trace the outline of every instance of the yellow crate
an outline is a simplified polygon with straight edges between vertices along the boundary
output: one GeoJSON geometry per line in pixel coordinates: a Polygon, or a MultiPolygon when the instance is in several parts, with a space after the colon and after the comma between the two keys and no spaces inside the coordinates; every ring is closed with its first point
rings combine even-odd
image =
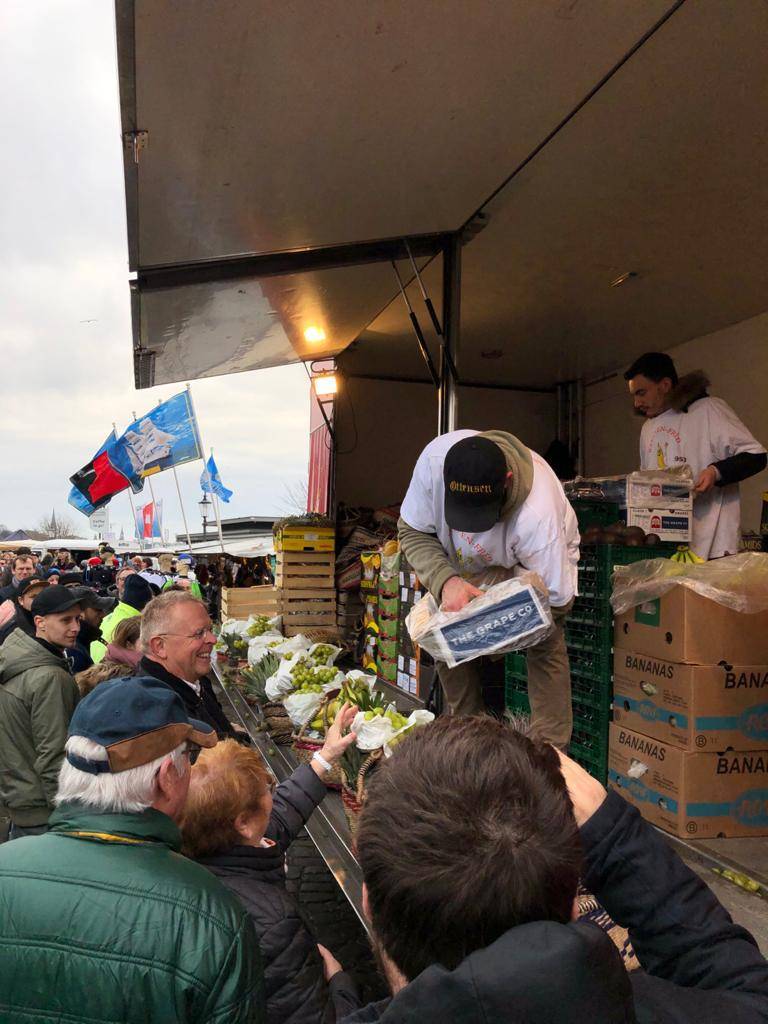
{"type": "Polygon", "coordinates": [[[333,552],[335,548],[335,529],[331,527],[317,527],[307,524],[308,525],[283,526],[275,532],[275,548],[276,552],[285,551],[300,552],[304,551],[313,552],[333,552]]]}

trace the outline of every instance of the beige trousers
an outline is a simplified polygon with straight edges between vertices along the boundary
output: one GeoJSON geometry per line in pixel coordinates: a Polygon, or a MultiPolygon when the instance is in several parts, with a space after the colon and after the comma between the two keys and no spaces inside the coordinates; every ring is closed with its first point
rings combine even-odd
{"type": "MultiPolygon", "coordinates": [[[[531,708],[531,736],[545,740],[564,750],[570,741],[572,725],[571,687],[570,670],[564,632],[564,621],[572,606],[571,602],[566,606],[552,609],[555,626],[553,633],[527,651],[528,679],[528,695],[531,708]]],[[[451,668],[444,663],[437,662],[437,669],[450,714],[464,716],[484,713],[486,709],[482,694],[482,658],[451,668]]]]}

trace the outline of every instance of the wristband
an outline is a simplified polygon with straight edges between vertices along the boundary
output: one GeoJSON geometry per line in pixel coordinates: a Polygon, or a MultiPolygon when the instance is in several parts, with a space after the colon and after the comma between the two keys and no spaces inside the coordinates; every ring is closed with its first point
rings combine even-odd
{"type": "Polygon", "coordinates": [[[315,751],[312,756],[312,760],[318,762],[325,771],[329,771],[332,769],[332,765],[323,757],[319,751],[315,751]]]}

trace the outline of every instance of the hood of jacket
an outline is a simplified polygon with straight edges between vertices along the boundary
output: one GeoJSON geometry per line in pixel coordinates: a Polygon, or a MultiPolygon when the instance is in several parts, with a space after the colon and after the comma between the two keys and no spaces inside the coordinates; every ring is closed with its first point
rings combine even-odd
{"type": "Polygon", "coordinates": [[[67,663],[63,654],[59,656],[20,629],[16,629],[0,648],[0,685],[4,685],[21,673],[33,668],[54,666],[68,671],[67,663]]]}
{"type": "Polygon", "coordinates": [[[679,412],[686,412],[688,408],[694,401],[707,396],[707,390],[710,384],[710,379],[702,370],[696,370],[679,378],[669,395],[667,408],[679,412]]]}
{"type": "Polygon", "coordinates": [[[272,882],[276,876],[279,879],[284,869],[284,855],[278,844],[269,840],[267,846],[257,847],[242,845],[235,845],[222,852],[198,858],[198,862],[220,877],[237,875],[249,877],[255,881],[272,882]]]}
{"type": "Polygon", "coordinates": [[[501,518],[515,511],[522,505],[529,495],[533,482],[534,471],[531,450],[512,434],[498,430],[484,431],[479,435],[496,443],[502,450],[506,459],[508,470],[512,473],[512,477],[507,486],[507,498],[502,508],[501,518]]]}
{"type": "Polygon", "coordinates": [[[571,1024],[637,1024],[630,982],[620,956],[611,939],[597,926],[585,923],[534,922],[511,929],[491,945],[470,955],[452,972],[437,964],[427,969],[393,998],[378,1018],[382,1024],[407,1024],[419,1020],[459,1021],[463,1024],[556,1024],[561,1021],[571,1024]]]}

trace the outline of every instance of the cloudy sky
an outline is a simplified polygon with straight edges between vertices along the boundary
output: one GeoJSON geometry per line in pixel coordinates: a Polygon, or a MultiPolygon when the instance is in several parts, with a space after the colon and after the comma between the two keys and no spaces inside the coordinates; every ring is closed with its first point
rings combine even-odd
{"type": "MultiPolygon", "coordinates": [[[[139,392],[134,389],[118,91],[112,2],[108,0],[0,0],[0,336],[0,448],[4,481],[0,495],[0,522],[11,528],[34,527],[43,514],[68,512],[88,536],[86,519],[66,505],[70,475],[88,461],[116,421],[120,432],[131,418],[182,389],[172,385],[139,392]]],[[[235,492],[225,515],[285,513],[290,503],[286,489],[297,490],[307,475],[309,398],[306,376],[300,365],[194,382],[193,392],[205,446],[214,448],[223,482],[235,492]]],[[[198,510],[200,462],[178,469],[191,529],[200,529],[198,510]]],[[[165,500],[166,522],[174,532],[182,527],[171,473],[154,478],[156,496],[165,500]]],[[[129,498],[120,494],[110,505],[112,522],[130,528],[129,498]]]]}

